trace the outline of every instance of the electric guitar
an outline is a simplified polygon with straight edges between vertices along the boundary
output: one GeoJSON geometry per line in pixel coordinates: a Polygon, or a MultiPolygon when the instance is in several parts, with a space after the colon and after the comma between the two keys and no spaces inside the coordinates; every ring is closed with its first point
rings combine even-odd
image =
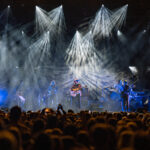
{"type": "Polygon", "coordinates": [[[74,97],[76,97],[79,93],[81,97],[82,96],[81,87],[76,87],[78,88],[71,88],[70,93],[71,96],[74,97]]]}

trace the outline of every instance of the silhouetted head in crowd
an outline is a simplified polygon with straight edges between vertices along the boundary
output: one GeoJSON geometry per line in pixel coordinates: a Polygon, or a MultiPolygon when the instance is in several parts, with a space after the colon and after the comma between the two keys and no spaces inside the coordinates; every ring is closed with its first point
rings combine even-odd
{"type": "Polygon", "coordinates": [[[87,147],[88,149],[90,146],[90,138],[88,134],[89,133],[83,130],[80,130],[77,134],[77,142],[87,147]]]}
{"type": "Polygon", "coordinates": [[[22,146],[21,134],[18,128],[13,126],[12,125],[9,129],[9,130],[15,137],[17,141],[17,149],[20,150],[22,146]]]}
{"type": "Polygon", "coordinates": [[[77,133],[78,130],[76,126],[71,124],[67,125],[64,129],[65,136],[66,135],[74,136],[75,137],[77,133]]]}
{"type": "Polygon", "coordinates": [[[109,142],[111,137],[110,137],[111,135],[109,134],[108,127],[106,124],[96,124],[91,128],[90,132],[91,140],[93,141],[91,141],[93,145],[95,148],[95,150],[100,150],[98,149],[105,150],[109,150],[109,146],[110,144],[109,142]]]}
{"type": "Polygon", "coordinates": [[[58,121],[56,115],[48,115],[47,118],[47,128],[52,129],[57,127],[58,122],[56,121],[58,121]]]}
{"type": "Polygon", "coordinates": [[[147,132],[141,131],[140,131],[136,133],[134,137],[133,146],[134,146],[134,150],[150,150],[150,136],[147,132]]]}
{"type": "Polygon", "coordinates": [[[53,136],[54,135],[58,135],[59,136],[63,135],[63,134],[62,130],[58,128],[54,128],[52,131],[53,136]]]}
{"type": "Polygon", "coordinates": [[[133,146],[133,142],[134,134],[132,131],[125,130],[127,131],[123,131],[118,138],[118,149],[127,148],[132,147],[133,146]]]}
{"type": "Polygon", "coordinates": [[[86,147],[86,146],[78,144],[77,144],[70,149],[71,150],[88,150],[90,149],[86,147]]]}
{"type": "Polygon", "coordinates": [[[51,141],[53,145],[53,150],[62,150],[63,148],[63,146],[62,141],[60,137],[55,135],[51,135],[51,141]]]}
{"type": "Polygon", "coordinates": [[[68,113],[74,113],[74,112],[71,108],[70,110],[69,108],[68,113]]]}
{"type": "Polygon", "coordinates": [[[76,144],[75,139],[71,136],[64,136],[62,137],[63,149],[65,150],[69,150],[73,148],[76,144]]]}
{"type": "Polygon", "coordinates": [[[113,125],[111,126],[116,127],[117,123],[117,120],[113,118],[109,118],[108,120],[108,124],[113,125]]]}
{"type": "Polygon", "coordinates": [[[34,150],[51,150],[52,148],[52,144],[50,138],[50,136],[44,133],[41,133],[36,137],[34,146],[34,150]]]}
{"type": "Polygon", "coordinates": [[[11,133],[7,131],[0,131],[0,149],[3,150],[17,150],[17,141],[14,135],[11,133]]]}
{"type": "Polygon", "coordinates": [[[44,121],[42,119],[38,119],[34,122],[33,127],[33,133],[36,133],[40,131],[43,131],[45,127],[44,121]]]}
{"type": "Polygon", "coordinates": [[[11,107],[10,114],[10,119],[13,121],[18,121],[20,119],[21,115],[21,108],[17,106],[16,106],[12,108],[11,107]]]}

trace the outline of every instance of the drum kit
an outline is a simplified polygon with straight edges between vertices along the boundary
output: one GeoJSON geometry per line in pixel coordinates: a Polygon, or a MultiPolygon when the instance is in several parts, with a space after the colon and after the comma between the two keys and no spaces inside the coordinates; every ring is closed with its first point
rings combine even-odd
{"type": "Polygon", "coordinates": [[[129,95],[129,109],[132,111],[137,110],[139,108],[147,108],[148,109],[149,108],[150,98],[150,92],[146,90],[140,91],[134,91],[132,89],[129,95]]]}

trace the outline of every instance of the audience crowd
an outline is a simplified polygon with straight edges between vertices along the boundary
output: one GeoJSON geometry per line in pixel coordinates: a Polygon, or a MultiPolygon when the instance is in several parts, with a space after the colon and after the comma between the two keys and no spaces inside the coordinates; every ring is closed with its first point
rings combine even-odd
{"type": "Polygon", "coordinates": [[[9,112],[0,111],[0,149],[3,150],[150,150],[150,113],[146,112],[132,112],[134,113],[120,112],[113,113],[107,112],[98,112],[80,111],[80,113],[74,113],[71,109],[66,112],[64,111],[62,106],[60,104],[56,111],[46,108],[41,111],[33,112],[32,111],[24,112],[17,106],[11,108],[9,112]]]}

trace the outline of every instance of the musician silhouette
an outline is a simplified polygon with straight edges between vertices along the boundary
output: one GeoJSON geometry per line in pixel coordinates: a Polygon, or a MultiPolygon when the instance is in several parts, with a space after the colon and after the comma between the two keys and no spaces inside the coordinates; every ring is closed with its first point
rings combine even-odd
{"type": "Polygon", "coordinates": [[[122,103],[122,111],[128,111],[128,97],[129,91],[129,87],[126,80],[125,82],[124,80],[124,83],[122,87],[123,87],[123,89],[121,93],[122,103]]]}
{"type": "Polygon", "coordinates": [[[51,81],[49,87],[48,86],[47,96],[46,103],[46,107],[49,107],[50,105],[50,107],[54,105],[55,103],[57,106],[57,89],[55,81],[53,81],[55,80],[51,81]]]}

